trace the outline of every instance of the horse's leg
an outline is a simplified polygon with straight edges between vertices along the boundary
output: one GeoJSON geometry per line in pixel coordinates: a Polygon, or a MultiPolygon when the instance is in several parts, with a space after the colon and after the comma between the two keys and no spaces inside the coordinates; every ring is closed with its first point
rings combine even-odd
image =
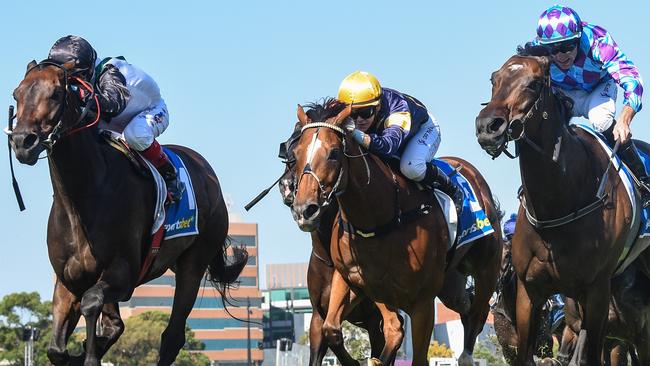
{"type": "Polygon", "coordinates": [[[129,263],[121,258],[116,258],[103,272],[98,281],[83,294],[80,307],[81,312],[85,319],[86,325],[86,357],[84,362],[84,366],[100,366],[100,349],[98,349],[96,331],[98,318],[103,308],[105,303],[114,303],[127,296],[133,288],[129,276],[132,272],[129,263]]]}
{"type": "Polygon", "coordinates": [[[458,366],[473,366],[474,364],[472,356],[477,337],[482,330],[486,321],[490,307],[489,302],[495,289],[496,285],[498,267],[485,268],[474,276],[475,286],[475,294],[470,306],[469,311],[465,314],[461,314],[461,319],[464,329],[464,350],[458,360],[458,366]]]}
{"type": "Polygon", "coordinates": [[[76,298],[57,278],[54,291],[53,300],[53,313],[52,336],[47,353],[49,360],[56,366],[68,364],[70,357],[66,348],[67,342],[77,324],[81,314],[79,308],[79,303],[76,298]]]}
{"type": "Polygon", "coordinates": [[[344,347],[344,343],[341,324],[344,314],[357,304],[352,304],[351,294],[351,290],[338,271],[334,271],[332,279],[331,289],[327,315],[323,327],[323,333],[327,341],[329,346],[343,365],[359,366],[359,362],[351,357],[344,347]]]}
{"type": "Polygon", "coordinates": [[[537,330],[539,327],[540,316],[543,304],[541,300],[530,296],[526,289],[523,281],[517,277],[517,292],[516,319],[518,339],[517,360],[515,365],[522,366],[534,366],[533,355],[535,350],[537,330]]]}
{"type": "Polygon", "coordinates": [[[567,324],[564,328],[563,333],[561,338],[562,340],[559,347],[557,356],[557,360],[564,366],[568,365],[574,352],[576,346],[577,340],[577,336],[571,327],[567,324]]]}
{"type": "Polygon", "coordinates": [[[413,355],[413,366],[424,366],[428,365],[427,354],[433,328],[434,318],[434,302],[430,300],[426,300],[418,303],[413,306],[409,313],[411,317],[412,331],[413,355]]]}
{"type": "Polygon", "coordinates": [[[201,247],[201,242],[196,241],[190,248],[189,252],[185,252],[177,261],[176,280],[176,284],[172,309],[169,322],[166,328],[161,335],[161,342],[158,366],[168,366],[172,364],[186,340],[185,335],[185,327],[187,318],[193,307],[199,290],[200,284],[211,258],[206,259],[204,254],[199,250],[192,250],[201,247]],[[201,258],[202,253],[204,258],[201,258]]]}
{"type": "MultiPolygon", "coordinates": [[[[606,350],[603,353],[604,357],[609,358],[609,364],[609,365],[614,366],[628,366],[628,361],[627,357],[629,349],[630,348],[627,343],[617,340],[605,340],[606,347],[605,345],[606,350]]],[[[606,361],[604,365],[608,364],[606,361]]]]}
{"type": "Polygon", "coordinates": [[[385,345],[379,357],[380,361],[382,365],[389,365],[394,359],[404,337],[403,328],[403,318],[398,313],[397,309],[389,308],[384,304],[376,303],[376,305],[382,315],[383,325],[383,334],[385,341],[385,345]]]}
{"type": "Polygon", "coordinates": [[[608,314],[610,294],[610,281],[608,277],[604,280],[598,281],[587,290],[584,309],[584,319],[582,323],[583,330],[586,330],[586,355],[584,355],[581,348],[576,348],[576,357],[574,357],[578,365],[598,365],[601,361],[603,346],[605,326],[608,314]]]}
{"type": "Polygon", "coordinates": [[[309,366],[321,366],[322,362],[327,350],[327,343],[324,338],[323,333],[323,320],[319,312],[315,308],[310,322],[309,335],[310,357],[309,366]]]}
{"type": "Polygon", "coordinates": [[[104,305],[102,312],[101,323],[102,335],[97,338],[97,343],[99,358],[101,359],[110,348],[119,338],[122,334],[124,330],[124,324],[120,315],[118,303],[110,303],[104,305]]]}
{"type": "Polygon", "coordinates": [[[384,349],[386,344],[381,324],[382,324],[381,314],[375,309],[370,315],[369,313],[368,316],[364,321],[368,332],[371,349],[371,358],[379,358],[383,349],[384,349]]]}

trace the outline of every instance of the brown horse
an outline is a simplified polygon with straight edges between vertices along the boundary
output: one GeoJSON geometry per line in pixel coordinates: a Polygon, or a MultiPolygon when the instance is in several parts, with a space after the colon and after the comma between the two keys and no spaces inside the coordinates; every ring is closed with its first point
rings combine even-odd
{"type": "MultiPolygon", "coordinates": [[[[339,204],[339,215],[335,222],[330,252],[335,268],[327,317],[324,326],[324,332],[331,344],[340,341],[340,318],[354,306],[348,287],[361,292],[374,301],[382,314],[386,346],[379,358],[382,364],[387,364],[395,356],[390,353],[392,339],[401,343],[402,333],[397,311],[402,308],[412,319],[414,366],[427,365],[427,351],[433,327],[434,299],[443,289],[446,272],[454,286],[444,294],[454,299],[453,292],[460,294],[468,305],[461,316],[465,329],[465,349],[459,360],[461,365],[471,365],[473,348],[476,337],[483,327],[489,311],[488,302],[494,290],[498,274],[501,246],[500,228],[496,227],[495,233],[476,241],[458,265],[446,271],[449,234],[444,216],[432,192],[418,189],[415,184],[394,173],[388,165],[375,156],[368,155],[348,136],[343,127],[351,110],[343,104],[326,100],[323,105],[312,105],[307,114],[299,105],[298,118],[302,127],[302,134],[295,148],[296,164],[294,171],[298,180],[292,213],[300,228],[306,231],[318,229],[323,214],[335,198],[339,204]],[[463,278],[469,273],[475,278],[476,292],[471,301],[465,297],[463,278]]],[[[464,174],[478,193],[479,201],[493,223],[498,222],[498,214],[486,183],[474,167],[460,158],[447,159],[464,174]]]]}
{"type": "MultiPolygon", "coordinates": [[[[330,246],[332,235],[332,229],[338,208],[334,203],[323,215],[318,229],[310,233],[312,241],[312,251],[309,262],[307,277],[308,289],[313,310],[309,331],[310,351],[310,366],[320,366],[326,353],[328,343],[323,334],[323,325],[328,309],[332,279],[335,271],[330,254],[330,246]]],[[[373,302],[365,298],[346,316],[345,320],[368,331],[371,348],[371,357],[378,357],[385,344],[381,326],[381,315],[373,302]]],[[[294,192],[294,179],[292,167],[295,161],[288,159],[286,173],[279,182],[280,191],[284,202],[289,207],[293,206],[294,192]]],[[[344,347],[343,342],[328,345],[329,346],[343,366],[359,366],[359,362],[353,359],[344,347]]]]}
{"type": "Polygon", "coordinates": [[[608,169],[610,159],[590,134],[580,129],[571,129],[567,127],[571,115],[568,102],[551,92],[549,71],[550,59],[545,56],[513,56],[497,71],[492,74],[492,98],[476,119],[476,132],[479,144],[494,158],[505,149],[508,140],[517,140],[524,200],[520,206],[512,247],[513,263],[518,277],[517,300],[518,365],[532,365],[535,342],[542,305],[551,294],[560,292],[577,300],[585,310],[580,337],[585,337],[575,354],[573,362],[582,365],[600,365],[610,291],[610,280],[631,228],[632,218],[632,205],[615,169],[608,169]],[[606,178],[603,184],[605,194],[600,194],[599,185],[604,173],[606,178]]]}
{"type": "MultiPolygon", "coordinates": [[[[85,317],[87,339],[83,366],[99,366],[101,358],[123,331],[117,302],[128,300],[137,285],[143,259],[147,254],[150,243],[156,192],[152,178],[142,173],[123,154],[104,142],[96,127],[85,128],[79,97],[71,86],[78,81],[70,74],[71,64],[60,65],[47,61],[37,64],[32,60],[24,79],[13,93],[18,107],[17,124],[10,136],[12,147],[20,163],[34,165],[42,151],[47,150],[54,197],[47,230],[47,243],[50,260],[56,276],[53,304],[53,337],[48,350],[48,357],[54,365],[67,365],[72,361],[66,349],[66,344],[81,315],[85,317]],[[97,336],[97,318],[103,310],[102,324],[106,331],[103,336],[97,336]]],[[[234,263],[226,265],[228,215],[217,178],[207,161],[190,149],[178,146],[169,146],[184,160],[195,188],[199,213],[199,235],[173,239],[165,242],[144,282],[157,277],[173,266],[176,273],[176,288],[170,321],[161,338],[159,365],[171,365],[185,341],[185,324],[196,298],[198,289],[207,269],[211,279],[222,293],[236,280],[248,259],[244,249],[234,248],[234,263]]]]}

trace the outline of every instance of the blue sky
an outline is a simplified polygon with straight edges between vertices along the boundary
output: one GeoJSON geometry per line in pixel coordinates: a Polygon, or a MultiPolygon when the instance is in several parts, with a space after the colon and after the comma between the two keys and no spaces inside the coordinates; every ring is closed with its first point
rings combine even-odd
{"type": "MultiPolygon", "coordinates": [[[[122,55],[157,79],[170,111],[171,125],[159,141],[190,146],[205,155],[219,176],[223,190],[233,203],[232,211],[247,222],[259,222],[260,276],[264,276],[264,264],[308,261],[310,250],[309,236],[298,230],[276,189],[248,214],[242,207],[282,172],[283,167],[276,157],[279,143],[287,138],[296,119],[296,105],[335,95],[341,79],[358,68],[374,73],[384,85],[409,93],[425,103],[441,124],[442,142],[438,155],[455,155],[465,158],[479,168],[508,213],[516,209],[515,192],[520,183],[518,164],[503,157],[493,162],[479,147],[474,136],[474,119],[482,103],[490,98],[489,75],[514,53],[516,45],[534,37],[537,16],[553,2],[539,1],[444,2],[430,1],[320,1],[203,1],[119,1],[85,2],[80,6],[40,1],[11,1],[3,4],[3,16],[0,22],[0,43],[3,47],[0,74],[0,107],[13,104],[12,91],[18,84],[30,59],[43,60],[54,40],[69,33],[83,36],[93,44],[101,57],[122,55]]],[[[0,221],[4,230],[0,235],[0,296],[17,291],[37,291],[50,299],[53,279],[45,244],[46,222],[53,195],[45,160],[32,167],[18,165],[16,171],[28,210],[20,214],[13,195],[6,152],[0,159],[0,221]]],[[[605,27],[639,68],[642,75],[650,75],[650,50],[644,25],[648,21],[649,7],[644,1],[591,1],[567,1],[585,20],[605,27]]],[[[649,138],[647,111],[641,111],[631,127],[636,138],[649,138]]]]}

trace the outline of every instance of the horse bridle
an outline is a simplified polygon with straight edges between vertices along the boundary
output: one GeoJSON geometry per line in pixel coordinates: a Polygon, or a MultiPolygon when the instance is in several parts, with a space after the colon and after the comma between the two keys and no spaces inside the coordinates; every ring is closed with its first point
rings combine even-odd
{"type": "Polygon", "coordinates": [[[548,102],[552,96],[550,81],[550,75],[546,75],[538,97],[525,114],[521,117],[517,117],[510,120],[506,129],[506,138],[498,147],[494,153],[489,154],[495,159],[502,153],[506,154],[510,159],[514,159],[518,157],[518,152],[511,154],[507,149],[509,142],[513,141],[517,144],[521,139],[538,152],[544,154],[543,149],[533,141],[528,138],[525,132],[526,122],[531,118],[541,109],[541,117],[546,121],[549,117],[547,110],[548,102]]]}
{"type": "MultiPolygon", "coordinates": [[[[94,126],[99,122],[101,112],[98,98],[94,91],[93,87],[84,80],[70,72],[61,64],[48,60],[44,60],[28,69],[25,75],[27,75],[35,69],[39,67],[48,66],[53,66],[63,71],[63,77],[64,91],[63,100],[53,120],[58,121],[45,140],[41,141],[47,151],[51,151],[56,142],[62,137],[68,136],[87,128],[94,126]],[[89,106],[82,106],[80,115],[75,123],[66,127],[63,122],[63,117],[68,101],[68,94],[71,86],[70,81],[71,79],[76,81],[79,85],[79,89],[88,93],[86,100],[90,99],[94,100],[97,108],[95,120],[89,124],[80,126],[83,122],[88,114],[89,106]]],[[[10,138],[14,129],[10,126],[5,129],[5,132],[10,138]]],[[[10,120],[15,119],[16,115],[11,115],[10,120]]]]}
{"type": "Polygon", "coordinates": [[[300,134],[304,133],[305,130],[315,128],[318,130],[312,135],[312,140],[309,146],[308,157],[307,162],[301,174],[296,183],[295,190],[297,190],[300,185],[303,176],[307,174],[313,177],[316,181],[318,185],[322,201],[321,207],[324,208],[331,204],[334,197],[337,197],[344,193],[345,189],[341,187],[345,170],[345,165],[341,164],[336,182],[328,194],[327,194],[321,180],[316,173],[312,170],[311,165],[314,155],[314,146],[321,128],[326,128],[335,131],[337,136],[341,138],[344,155],[346,150],[346,133],[344,129],[331,123],[323,122],[312,122],[304,125],[301,129],[300,134]]]}

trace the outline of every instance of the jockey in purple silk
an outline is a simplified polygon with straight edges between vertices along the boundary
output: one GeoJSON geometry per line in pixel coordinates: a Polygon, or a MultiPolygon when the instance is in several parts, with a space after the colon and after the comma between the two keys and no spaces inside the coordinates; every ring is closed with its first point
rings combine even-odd
{"type": "Polygon", "coordinates": [[[435,118],[430,115],[424,105],[414,97],[389,88],[382,87],[376,77],[369,73],[361,71],[356,71],[346,77],[339,86],[338,99],[352,107],[351,118],[354,124],[348,126],[355,141],[372,153],[379,156],[400,159],[400,171],[407,178],[430,187],[438,187],[453,199],[459,216],[462,209],[464,197],[462,189],[432,162],[441,140],[440,128],[435,118]]]}
{"type": "Polygon", "coordinates": [[[612,147],[617,140],[621,143],[618,154],[642,184],[641,194],[644,207],[650,203],[649,178],[645,167],[631,138],[630,124],[633,118],[642,108],[643,83],[638,70],[633,63],[622,51],[609,33],[601,27],[582,21],[574,10],[566,6],[554,5],[543,12],[539,17],[537,29],[537,37],[532,43],[548,47],[551,55],[550,77],[553,87],[560,90],[574,101],[572,116],[587,118],[596,130],[604,135],[612,147]],[[616,111],[617,85],[623,89],[623,107],[616,121],[615,117],[616,111]]]}
{"type": "MultiPolygon", "coordinates": [[[[50,50],[48,57],[51,61],[62,64],[73,62],[72,75],[80,77],[92,85],[99,101],[101,118],[106,128],[121,133],[130,147],[136,150],[156,167],[164,179],[172,201],[178,201],[181,197],[184,186],[178,179],[176,170],[155,138],[165,131],[169,123],[169,114],[157,84],[153,78],[121,57],[98,59],[96,52],[86,39],[70,35],[58,39],[50,50]]],[[[91,109],[95,107],[93,102],[88,104],[91,109]]]]}

